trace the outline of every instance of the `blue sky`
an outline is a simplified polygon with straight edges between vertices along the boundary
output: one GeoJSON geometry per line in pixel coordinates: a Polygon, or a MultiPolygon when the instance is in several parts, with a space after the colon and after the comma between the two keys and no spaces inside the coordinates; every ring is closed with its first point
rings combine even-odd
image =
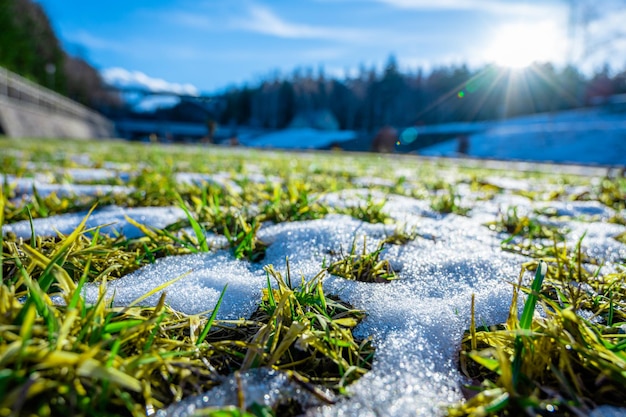
{"type": "MultiPolygon", "coordinates": [[[[568,41],[573,33],[568,29],[569,9],[567,0],[230,0],[111,0],[100,2],[69,0],[41,0],[67,51],[84,57],[102,71],[108,78],[188,92],[213,92],[232,85],[253,84],[275,71],[288,75],[296,68],[312,68],[315,74],[321,66],[328,75],[342,76],[347,72],[355,75],[360,65],[381,67],[390,54],[394,54],[403,70],[429,69],[438,65],[468,63],[472,68],[490,62],[515,66],[526,64],[533,60],[549,60],[559,65],[580,52],[568,41]]],[[[620,27],[626,16],[620,12],[586,27],[587,36],[607,27],[606,19],[620,27]]],[[[606,0],[604,4],[615,3],[619,0],[606,0]]]]}

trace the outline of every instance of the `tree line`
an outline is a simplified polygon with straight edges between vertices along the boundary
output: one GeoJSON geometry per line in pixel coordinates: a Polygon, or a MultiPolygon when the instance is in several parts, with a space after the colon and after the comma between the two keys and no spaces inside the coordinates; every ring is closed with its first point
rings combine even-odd
{"type": "Polygon", "coordinates": [[[559,70],[549,63],[537,63],[523,70],[512,70],[489,65],[473,70],[464,65],[438,67],[427,73],[420,69],[406,73],[400,71],[396,59],[392,56],[381,71],[361,67],[359,75],[345,79],[327,78],[321,69],[315,77],[310,69],[304,75],[298,70],[286,77],[275,76],[253,87],[245,86],[231,89],[222,95],[226,107],[219,117],[220,124],[249,125],[273,129],[286,128],[295,115],[327,110],[335,116],[341,129],[346,129],[372,132],[384,126],[402,126],[501,119],[518,115],[565,110],[592,105],[615,94],[626,93],[626,70],[613,75],[606,67],[588,78],[571,65],[559,70]]]}
{"type": "MultiPolygon", "coordinates": [[[[273,129],[288,127],[296,115],[305,116],[321,112],[333,115],[340,129],[373,132],[384,126],[404,126],[462,121],[492,120],[530,113],[565,110],[589,105],[612,95],[626,93],[626,69],[616,73],[605,67],[592,76],[585,76],[572,65],[559,69],[548,63],[537,63],[522,71],[509,70],[492,65],[472,70],[464,65],[442,66],[427,72],[421,69],[401,72],[395,57],[390,56],[383,69],[360,67],[357,75],[343,78],[328,77],[321,68],[316,73],[311,69],[296,69],[288,76],[273,75],[253,86],[247,85],[230,89],[220,95],[223,106],[213,118],[222,125],[245,125],[273,129]]],[[[0,65],[84,104],[112,115],[111,108],[121,106],[120,96],[107,88],[97,70],[84,60],[67,54],[63,49],[42,6],[32,0],[0,0],[0,65]]]]}

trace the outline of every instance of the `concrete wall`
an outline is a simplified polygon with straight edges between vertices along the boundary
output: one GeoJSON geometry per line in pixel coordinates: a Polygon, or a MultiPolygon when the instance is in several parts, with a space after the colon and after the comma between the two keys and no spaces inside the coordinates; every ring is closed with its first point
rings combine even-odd
{"type": "Polygon", "coordinates": [[[29,104],[20,102],[9,98],[0,96],[0,126],[5,136],[16,138],[27,137],[46,138],[77,138],[81,139],[98,138],[110,138],[115,136],[115,131],[112,123],[103,117],[97,118],[80,118],[45,110],[29,104]]]}
{"type": "Polygon", "coordinates": [[[81,139],[100,138],[110,138],[115,136],[115,131],[113,123],[101,115],[52,91],[40,86],[0,67],[0,132],[7,136],[15,138],[28,137],[53,138],[77,138],[81,139]]]}

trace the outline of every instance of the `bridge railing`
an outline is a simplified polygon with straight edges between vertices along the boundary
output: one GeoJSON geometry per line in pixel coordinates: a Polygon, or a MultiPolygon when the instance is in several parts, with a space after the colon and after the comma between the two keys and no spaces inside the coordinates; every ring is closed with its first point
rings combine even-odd
{"type": "Polygon", "coordinates": [[[100,119],[102,116],[86,107],[67,98],[53,91],[41,86],[0,66],[0,97],[4,96],[22,103],[27,103],[38,107],[43,110],[61,113],[73,117],[84,119],[100,119]]]}

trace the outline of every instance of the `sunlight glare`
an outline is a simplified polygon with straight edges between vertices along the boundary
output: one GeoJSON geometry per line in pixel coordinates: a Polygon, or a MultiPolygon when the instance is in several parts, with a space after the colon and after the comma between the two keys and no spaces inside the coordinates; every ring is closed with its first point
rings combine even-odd
{"type": "Polygon", "coordinates": [[[567,43],[563,34],[553,22],[546,21],[534,23],[516,23],[503,25],[492,34],[493,40],[485,50],[485,59],[501,66],[512,68],[524,68],[535,62],[548,62],[557,63],[563,60],[567,43]]]}

